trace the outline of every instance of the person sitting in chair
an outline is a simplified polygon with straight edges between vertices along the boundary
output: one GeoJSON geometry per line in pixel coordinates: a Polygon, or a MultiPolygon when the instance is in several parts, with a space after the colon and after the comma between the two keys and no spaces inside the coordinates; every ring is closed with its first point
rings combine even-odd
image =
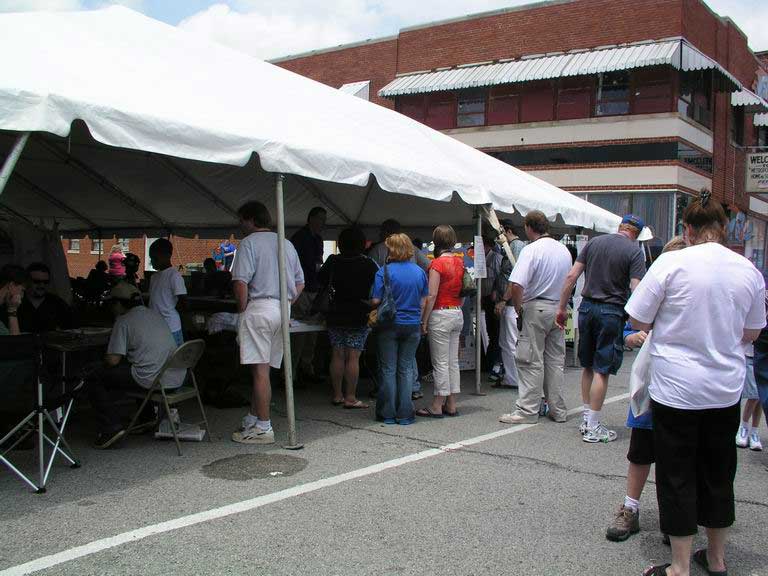
{"type": "Polygon", "coordinates": [[[49,291],[51,276],[49,267],[41,262],[30,264],[27,268],[28,286],[23,300],[18,310],[18,316],[21,332],[40,333],[64,329],[74,328],[74,318],[71,308],[63,299],[49,291]]]}
{"type": "MultiPolygon", "coordinates": [[[[177,347],[173,336],[164,318],[158,313],[144,306],[138,288],[122,281],[110,291],[112,311],[116,318],[103,363],[86,377],[89,398],[94,411],[98,427],[97,437],[94,446],[98,449],[106,449],[126,435],[115,402],[115,392],[151,388],[168,358],[174,353],[177,347]]],[[[167,389],[179,388],[184,382],[185,370],[166,371],[162,384],[167,389]]],[[[144,421],[155,421],[148,404],[147,413],[140,418],[144,421]]]]}

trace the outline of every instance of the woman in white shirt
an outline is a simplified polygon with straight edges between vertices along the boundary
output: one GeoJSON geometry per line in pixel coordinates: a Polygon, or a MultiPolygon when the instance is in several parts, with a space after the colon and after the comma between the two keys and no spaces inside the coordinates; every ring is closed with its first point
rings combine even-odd
{"type": "Polygon", "coordinates": [[[692,558],[711,574],[726,574],[724,551],[727,529],[735,519],[733,484],[737,461],[733,438],[739,424],[739,402],[745,371],[743,343],[755,340],[765,323],[764,282],[762,275],[748,260],[723,246],[727,221],[721,205],[711,199],[708,190],[703,192],[684,212],[683,219],[687,250],[662,254],[649,270],[626,305],[633,327],[638,330],[654,330],[651,345],[652,368],[649,388],[652,404],[656,467],[656,478],[661,531],[671,537],[673,563],[646,569],[644,575],[688,576],[693,538],[699,524],[707,529],[708,548],[696,551],[692,558]]]}

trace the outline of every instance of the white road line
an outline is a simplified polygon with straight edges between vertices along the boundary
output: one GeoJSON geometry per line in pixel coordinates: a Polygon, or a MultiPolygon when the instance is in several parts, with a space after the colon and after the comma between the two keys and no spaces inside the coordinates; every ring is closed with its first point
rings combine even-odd
{"type": "MultiPolygon", "coordinates": [[[[536,424],[528,424],[508,428],[380,463],[327,478],[300,485],[270,494],[265,495],[133,530],[110,537],[93,541],[83,545],[2,570],[0,576],[23,576],[62,564],[67,562],[149,537],[252,510],[271,504],[333,486],[355,479],[371,475],[477,444],[527,430],[536,424]]],[[[630,394],[621,394],[605,400],[606,405],[628,399],[630,394]]],[[[568,416],[582,411],[580,406],[569,411],[568,416]]]]}

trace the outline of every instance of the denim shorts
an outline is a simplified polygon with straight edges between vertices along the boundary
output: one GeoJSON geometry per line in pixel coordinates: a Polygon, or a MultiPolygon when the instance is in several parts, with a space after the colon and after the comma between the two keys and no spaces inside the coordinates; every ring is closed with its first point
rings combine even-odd
{"type": "Polygon", "coordinates": [[[332,348],[340,349],[343,348],[361,351],[365,349],[365,345],[370,331],[369,327],[358,328],[336,327],[329,327],[328,332],[331,345],[332,348]]]}
{"type": "Polygon", "coordinates": [[[746,373],[744,385],[742,393],[742,400],[752,399],[757,400],[759,396],[754,369],[754,361],[752,357],[746,356],[746,373]]]}
{"type": "Polygon", "coordinates": [[[580,305],[578,318],[579,340],[578,356],[582,367],[591,369],[600,374],[616,374],[621,366],[623,358],[623,347],[624,309],[618,305],[599,302],[585,298],[580,305]]]}

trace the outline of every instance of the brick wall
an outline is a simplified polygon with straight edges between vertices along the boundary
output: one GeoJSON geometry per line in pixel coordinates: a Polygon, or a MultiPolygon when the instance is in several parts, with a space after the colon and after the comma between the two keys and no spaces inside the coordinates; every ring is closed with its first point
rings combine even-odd
{"type": "MultiPolygon", "coordinates": [[[[88,236],[80,240],[80,249],[78,253],[69,252],[70,243],[68,239],[61,240],[68,263],[70,277],[87,277],[88,273],[100,259],[107,260],[111,247],[118,242],[115,237],[103,240],[103,247],[104,251],[102,255],[92,253],[94,241],[88,236]]],[[[206,258],[211,256],[214,249],[221,243],[223,239],[206,239],[179,237],[171,237],[170,239],[174,246],[174,252],[172,260],[174,266],[194,264],[201,264],[206,258]]],[[[128,250],[141,258],[143,272],[146,249],[146,237],[129,239],[128,250]]],[[[237,241],[231,238],[232,242],[237,246],[237,241]]]]}

